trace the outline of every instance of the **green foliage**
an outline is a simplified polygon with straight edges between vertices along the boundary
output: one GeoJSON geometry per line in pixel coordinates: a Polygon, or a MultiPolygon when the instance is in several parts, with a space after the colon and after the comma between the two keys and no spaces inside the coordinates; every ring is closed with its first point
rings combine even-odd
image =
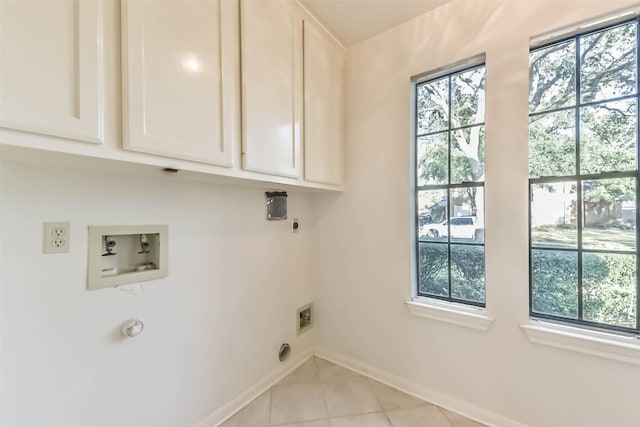
{"type": "MultiPolygon", "coordinates": [[[[617,97],[634,93],[636,79],[635,60],[635,23],[630,23],[621,26],[582,37],[580,43],[580,57],[581,73],[580,77],[581,93],[581,102],[589,102],[617,97]]],[[[576,100],[576,44],[572,39],[533,52],[530,56],[530,71],[529,98],[530,112],[539,112],[574,105],[576,100]]]]}
{"type": "Polygon", "coordinates": [[[529,136],[529,176],[533,177],[548,176],[558,176],[575,174],[576,168],[575,120],[573,111],[562,111],[543,115],[535,116],[530,119],[529,136]]]}
{"type": "Polygon", "coordinates": [[[577,257],[576,252],[534,250],[532,254],[532,306],[534,312],[572,318],[578,318],[578,280],[577,257]]]}
{"type": "Polygon", "coordinates": [[[485,265],[484,248],[476,246],[457,245],[453,245],[451,249],[452,265],[452,282],[451,287],[453,297],[460,299],[479,302],[485,302],[485,265]]]}
{"type": "MultiPolygon", "coordinates": [[[[464,154],[459,145],[459,138],[463,141],[467,141],[471,140],[471,129],[465,129],[453,132],[458,138],[452,138],[451,161],[451,183],[459,183],[465,181],[474,181],[476,178],[484,175],[484,126],[482,126],[479,135],[478,159],[471,159],[464,154]]],[[[418,161],[419,167],[419,180],[425,184],[439,184],[448,183],[448,146],[437,141],[435,137],[439,137],[439,134],[431,137],[422,138],[419,144],[424,143],[424,149],[418,161]]]]}
{"type": "MultiPolygon", "coordinates": [[[[417,165],[419,185],[457,183],[465,181],[482,181],[484,177],[484,128],[485,98],[484,94],[485,68],[481,67],[455,74],[449,77],[420,85],[417,92],[417,134],[435,133],[431,135],[419,137],[417,149],[418,153],[417,165]],[[462,129],[450,130],[465,126],[472,126],[462,129]]],[[[449,296],[449,285],[454,298],[484,302],[484,248],[456,245],[451,247],[451,284],[449,284],[449,250],[447,244],[421,244],[419,251],[419,289],[421,293],[439,296],[449,296]]],[[[447,193],[436,190],[422,192],[419,202],[419,209],[429,208],[433,223],[446,220],[447,193]]],[[[476,214],[476,188],[458,189],[456,197],[451,196],[456,202],[469,204],[476,214]]]]}
{"type": "Polygon", "coordinates": [[[483,127],[485,109],[484,102],[485,69],[482,67],[452,75],[449,82],[449,77],[419,85],[417,89],[417,134],[435,133],[431,135],[418,138],[418,177],[421,185],[449,183],[449,144],[451,148],[451,172],[452,182],[473,181],[483,180],[484,174],[484,125],[483,127]],[[473,127],[453,131],[449,130],[471,125],[479,125],[473,127]]]}
{"type": "MultiPolygon", "coordinates": [[[[610,324],[634,328],[636,327],[636,294],[635,287],[636,259],[635,255],[606,254],[584,253],[583,258],[583,319],[604,324],[610,324]]],[[[534,250],[532,258],[533,288],[533,312],[571,318],[578,318],[578,276],[577,253],[566,251],[534,250]]]]}
{"type": "Polygon", "coordinates": [[[631,178],[626,179],[615,179],[595,180],[589,181],[584,183],[584,201],[592,204],[607,205],[612,203],[617,200],[622,201],[634,200],[635,194],[635,180],[631,178]]]}
{"type": "Polygon", "coordinates": [[[433,135],[426,137],[419,138],[418,143],[419,152],[418,165],[418,177],[420,184],[443,184],[448,182],[448,137],[446,132],[439,134],[433,135]]]}
{"type": "Polygon", "coordinates": [[[631,255],[603,254],[584,254],[583,259],[583,315],[585,319],[600,323],[611,324],[634,328],[636,323],[636,293],[635,289],[636,261],[635,256],[631,255]]]}
{"type": "MultiPolygon", "coordinates": [[[[578,165],[581,174],[632,170],[636,169],[637,105],[634,98],[580,108],[577,122],[574,108],[548,114],[544,111],[576,105],[576,87],[580,84],[580,103],[599,101],[634,94],[637,89],[636,24],[631,23],[581,37],[577,59],[575,41],[569,40],[533,52],[530,56],[530,112],[540,113],[530,117],[529,140],[529,171],[531,177],[575,175],[578,165]],[[581,152],[576,154],[576,124],[579,128],[581,152]],[[580,61],[581,74],[576,76],[576,59],[580,61]]],[[[448,183],[451,175],[451,183],[484,180],[484,126],[455,131],[449,129],[484,123],[484,70],[471,70],[419,86],[417,96],[417,134],[434,134],[419,138],[417,166],[420,185],[448,183]]],[[[636,328],[636,255],[598,254],[585,253],[583,260],[583,319],[595,322],[636,328]]],[[[635,179],[596,179],[585,182],[581,190],[584,206],[574,205],[570,215],[563,211],[562,215],[584,218],[583,243],[586,248],[635,248],[635,232],[617,229],[620,202],[635,200],[635,179]]],[[[532,250],[532,304],[534,312],[570,318],[578,318],[578,254],[573,251],[532,250]]],[[[454,298],[484,302],[484,247],[451,245],[451,293],[454,298]]],[[[419,244],[419,289],[422,294],[449,296],[449,250],[446,244],[419,244]]],[[[549,245],[577,246],[576,228],[561,228],[556,223],[536,227],[534,238],[550,241],[549,245]]],[[[430,208],[433,222],[442,222],[446,216],[446,195],[432,190],[420,203],[421,209],[430,208]]]]}
{"type": "MultiPolygon", "coordinates": [[[[581,141],[580,166],[581,173],[633,170],[636,164],[636,100],[629,99],[581,108],[579,120],[581,141]]],[[[610,99],[636,92],[635,22],[583,37],[580,42],[581,88],[580,99],[582,103],[610,99]]],[[[575,42],[570,40],[535,51],[530,55],[530,112],[540,112],[576,104],[575,42]]],[[[575,117],[572,109],[558,112],[532,116],[530,120],[530,150],[529,154],[530,176],[559,176],[575,174],[575,117]]]]}
{"type": "Polygon", "coordinates": [[[636,61],[635,55],[636,47],[636,26],[633,22],[586,36],[581,39],[581,66],[582,70],[581,83],[581,102],[588,102],[612,98],[635,93],[636,77],[635,67],[636,61]]]}
{"type": "Polygon", "coordinates": [[[448,296],[448,249],[446,244],[420,244],[418,261],[419,265],[419,275],[418,279],[419,285],[419,292],[430,295],[443,296],[448,296]]]}
{"type": "Polygon", "coordinates": [[[448,125],[448,109],[449,111],[448,98],[443,95],[448,94],[449,86],[449,82],[448,78],[443,78],[438,80],[422,84],[417,87],[417,133],[418,135],[441,131],[446,129],[448,125]]]}
{"type": "Polygon", "coordinates": [[[550,232],[555,231],[558,227],[559,226],[548,224],[544,225],[542,225],[537,227],[536,226],[534,230],[540,232],[550,232]]]}
{"type": "MultiPolygon", "coordinates": [[[[635,170],[637,143],[637,102],[634,98],[580,107],[577,123],[574,108],[546,114],[549,110],[576,105],[576,91],[578,80],[580,85],[579,103],[603,101],[637,93],[636,22],[634,22],[581,37],[579,45],[580,76],[576,76],[576,41],[570,40],[535,51],[530,56],[530,111],[540,113],[530,117],[529,154],[529,176],[534,177],[575,175],[577,165],[580,174],[635,170]],[[576,154],[576,124],[579,128],[580,152],[576,154]]],[[[584,253],[582,263],[582,319],[599,323],[636,328],[636,255],[584,253]]],[[[583,248],[635,250],[635,231],[620,230],[621,202],[635,200],[635,178],[596,179],[583,182],[582,195],[584,206],[574,206],[572,215],[583,218],[585,226],[582,236],[583,248]]],[[[578,319],[578,253],[573,251],[532,250],[532,304],[534,312],[578,319]]],[[[543,224],[532,230],[533,240],[538,244],[559,247],[577,247],[577,234],[575,230],[561,228],[556,224],[543,224]]]]}
{"type": "MultiPolygon", "coordinates": [[[[484,302],[484,264],[484,247],[461,245],[452,245],[451,270],[452,282],[451,287],[452,297],[471,301],[484,302]]],[[[419,292],[430,295],[441,296],[448,296],[448,249],[446,244],[421,244],[419,251],[419,292]]]]}
{"type": "Polygon", "coordinates": [[[451,79],[451,104],[452,128],[472,125],[484,122],[484,98],[485,68],[476,68],[471,70],[453,75],[451,79]]]}
{"type": "Polygon", "coordinates": [[[575,89],[576,85],[575,74],[575,42],[567,41],[533,52],[530,56],[530,70],[529,103],[531,112],[543,111],[570,105],[575,101],[575,89]]]}
{"type": "Polygon", "coordinates": [[[459,183],[467,181],[478,181],[484,179],[485,149],[485,131],[484,126],[479,126],[452,131],[451,157],[451,183],[459,183]],[[470,145],[477,146],[473,151],[473,156],[466,155],[464,150],[470,145]]]}
{"type": "Polygon", "coordinates": [[[635,169],[636,149],[635,151],[637,137],[636,130],[637,105],[635,100],[625,100],[589,107],[581,108],[581,150],[580,157],[581,173],[596,173],[608,171],[625,171],[635,169]]]}

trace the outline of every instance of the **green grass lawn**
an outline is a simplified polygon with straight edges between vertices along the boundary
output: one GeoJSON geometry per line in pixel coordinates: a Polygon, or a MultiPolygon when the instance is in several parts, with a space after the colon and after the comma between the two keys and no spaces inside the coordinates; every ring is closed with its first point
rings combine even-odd
{"type": "MultiPolygon", "coordinates": [[[[585,228],[583,231],[583,248],[588,249],[619,250],[634,250],[636,241],[636,230],[624,230],[618,227],[600,228],[593,228],[585,228]]],[[[573,248],[577,246],[577,228],[543,226],[542,230],[536,229],[532,229],[532,245],[545,247],[554,246],[566,248],[573,248]]]]}

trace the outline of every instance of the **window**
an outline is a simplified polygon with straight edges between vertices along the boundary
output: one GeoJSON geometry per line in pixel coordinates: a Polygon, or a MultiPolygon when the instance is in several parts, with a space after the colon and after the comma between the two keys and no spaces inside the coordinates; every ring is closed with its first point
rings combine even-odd
{"type": "Polygon", "coordinates": [[[484,211],[485,81],[485,65],[476,66],[419,82],[415,85],[416,113],[415,145],[416,161],[415,189],[418,295],[484,307],[485,303],[484,211]]]}
{"type": "Polygon", "coordinates": [[[582,34],[530,50],[529,134],[530,312],[531,317],[559,320],[594,327],[634,333],[639,332],[637,230],[638,202],[638,20],[632,21],[582,34]]]}

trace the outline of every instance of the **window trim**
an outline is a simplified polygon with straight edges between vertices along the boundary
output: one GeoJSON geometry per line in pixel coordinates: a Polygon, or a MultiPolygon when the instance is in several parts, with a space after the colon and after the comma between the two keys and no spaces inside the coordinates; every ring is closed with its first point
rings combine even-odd
{"type": "Polygon", "coordinates": [[[487,331],[493,323],[495,319],[487,314],[486,309],[466,304],[434,299],[430,297],[415,296],[410,301],[406,301],[405,304],[410,314],[415,316],[482,331],[487,331]]]}
{"type": "Polygon", "coordinates": [[[629,8],[625,8],[613,14],[609,13],[584,21],[571,25],[566,26],[554,31],[537,35],[530,38],[530,49],[537,49],[547,45],[554,44],[564,40],[570,39],[580,34],[595,32],[608,27],[612,27],[625,22],[632,20],[640,15],[640,7],[636,6],[629,8]]]}
{"type": "Polygon", "coordinates": [[[528,188],[529,282],[529,316],[532,322],[555,322],[546,324],[554,327],[528,327],[522,326],[525,331],[534,331],[536,342],[557,343],[558,340],[539,338],[541,332],[557,333],[556,321],[566,328],[572,327],[577,330],[596,331],[607,334],[634,335],[640,334],[640,232],[636,227],[636,251],[585,249],[582,244],[584,202],[582,197],[583,189],[582,185],[585,181],[624,178],[634,178],[636,187],[636,225],[640,224],[640,36],[640,8],[636,8],[621,13],[559,31],[546,36],[540,36],[531,39],[529,53],[573,40],[576,47],[576,62],[574,70],[576,74],[576,88],[575,101],[572,105],[538,111],[528,114],[528,118],[565,111],[574,110],[576,147],[575,160],[575,173],[571,175],[555,176],[529,177],[527,182],[528,188]],[[636,102],[636,169],[631,171],[609,171],[601,173],[581,174],[580,167],[580,142],[581,138],[580,125],[580,109],[634,98],[636,102]],[[580,40],[585,36],[623,26],[631,23],[636,23],[635,47],[636,51],[636,89],[634,94],[588,102],[581,102],[580,55],[580,40]],[[632,254],[636,256],[636,328],[627,327],[590,321],[583,318],[582,256],[586,253],[622,254],[632,254]],[[533,250],[567,251],[575,253],[577,257],[578,280],[578,319],[533,312],[533,250]],[[577,186],[577,212],[576,219],[577,235],[576,248],[534,246],[532,239],[532,186],[551,182],[575,182],[577,186]]]}
{"type": "MultiPolygon", "coordinates": [[[[435,80],[449,74],[453,74],[485,64],[486,67],[486,53],[481,53],[471,57],[460,60],[453,63],[430,70],[411,77],[410,81],[413,83],[412,88],[414,91],[416,86],[429,80],[435,80]]],[[[414,133],[415,138],[415,127],[413,127],[414,133]]]]}
{"type": "MultiPolygon", "coordinates": [[[[460,299],[450,296],[419,294],[419,261],[418,263],[420,241],[419,236],[419,215],[417,207],[418,192],[426,190],[447,190],[447,221],[450,220],[450,207],[449,190],[457,188],[481,188],[484,194],[485,182],[468,181],[452,184],[450,183],[418,186],[417,151],[417,139],[421,137],[448,132],[448,166],[449,182],[451,175],[451,138],[450,134],[456,131],[477,127],[486,127],[486,116],[484,121],[463,126],[451,127],[451,89],[450,85],[452,76],[478,68],[484,68],[486,77],[486,54],[482,53],[447,66],[437,68],[418,75],[411,78],[411,140],[411,165],[410,169],[411,177],[411,213],[412,217],[411,236],[412,244],[411,257],[412,281],[413,287],[412,294],[417,298],[425,300],[449,303],[459,307],[471,307],[475,309],[484,309],[486,305],[486,269],[484,274],[485,282],[484,302],[480,302],[460,299]],[[427,82],[446,78],[449,82],[449,116],[448,127],[444,130],[422,134],[417,134],[417,126],[418,102],[417,91],[419,86],[427,82]]],[[[446,244],[449,262],[451,258],[451,246],[456,244],[468,246],[479,246],[486,250],[484,235],[482,243],[457,242],[451,241],[451,231],[448,232],[447,242],[429,242],[431,243],[446,244]]],[[[451,293],[451,264],[448,268],[449,282],[449,293],[451,293]]],[[[425,306],[424,301],[419,301],[420,305],[425,306]]]]}
{"type": "Polygon", "coordinates": [[[610,331],[606,332],[599,330],[587,329],[578,325],[571,326],[532,318],[529,323],[521,324],[520,327],[530,342],[556,348],[627,363],[640,366],[640,335],[623,335],[610,331]]]}

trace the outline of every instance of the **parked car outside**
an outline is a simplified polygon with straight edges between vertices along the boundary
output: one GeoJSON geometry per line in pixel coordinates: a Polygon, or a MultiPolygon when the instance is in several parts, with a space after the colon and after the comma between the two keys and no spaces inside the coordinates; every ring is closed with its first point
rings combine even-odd
{"type": "Polygon", "coordinates": [[[478,224],[475,216],[450,217],[451,225],[448,220],[435,224],[428,224],[421,229],[421,234],[427,237],[432,238],[447,237],[450,229],[451,235],[452,238],[463,239],[474,239],[483,240],[484,234],[484,229],[482,225],[478,224]]]}

